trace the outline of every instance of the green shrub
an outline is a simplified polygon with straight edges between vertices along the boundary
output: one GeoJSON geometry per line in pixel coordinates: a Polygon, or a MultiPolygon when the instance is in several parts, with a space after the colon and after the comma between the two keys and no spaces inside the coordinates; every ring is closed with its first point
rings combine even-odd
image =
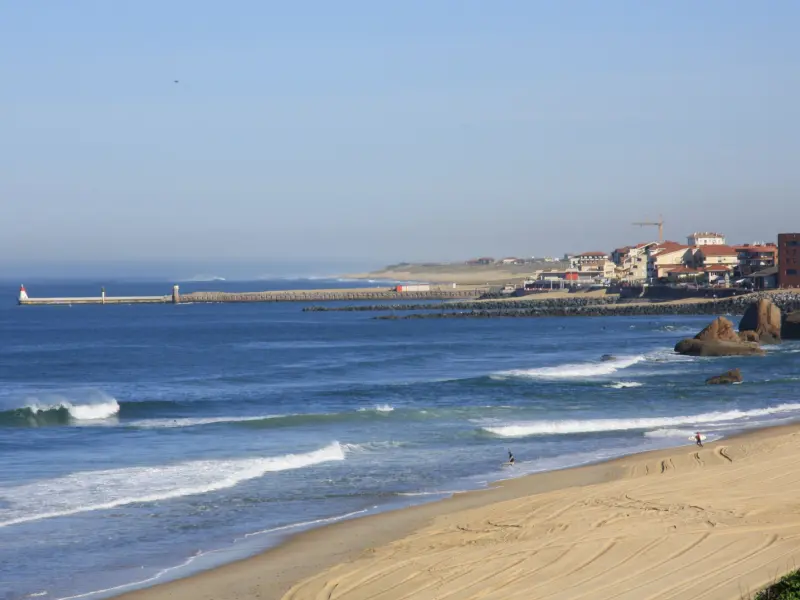
{"type": "Polygon", "coordinates": [[[755,600],[800,600],[800,571],[796,571],[785,576],[777,582],[765,589],[761,591],[755,596],[755,600]]]}

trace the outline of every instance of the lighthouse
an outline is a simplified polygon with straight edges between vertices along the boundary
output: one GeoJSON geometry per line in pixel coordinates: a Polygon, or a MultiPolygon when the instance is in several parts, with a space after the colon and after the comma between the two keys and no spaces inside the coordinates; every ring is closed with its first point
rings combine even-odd
{"type": "Polygon", "coordinates": [[[21,285],[20,288],[19,297],[19,301],[20,303],[26,300],[28,300],[28,296],[26,291],[24,285],[21,285]]]}

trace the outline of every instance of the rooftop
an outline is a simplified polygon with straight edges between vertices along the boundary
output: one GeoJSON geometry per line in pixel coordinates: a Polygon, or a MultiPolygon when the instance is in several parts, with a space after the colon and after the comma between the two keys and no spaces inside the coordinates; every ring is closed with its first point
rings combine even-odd
{"type": "Polygon", "coordinates": [[[710,246],[702,246],[700,249],[704,256],[736,256],[738,253],[736,249],[730,246],[726,245],[712,245],[710,246]]]}
{"type": "Polygon", "coordinates": [[[709,232],[695,232],[689,237],[711,237],[724,238],[724,235],[720,234],[721,233],[709,232]]]}

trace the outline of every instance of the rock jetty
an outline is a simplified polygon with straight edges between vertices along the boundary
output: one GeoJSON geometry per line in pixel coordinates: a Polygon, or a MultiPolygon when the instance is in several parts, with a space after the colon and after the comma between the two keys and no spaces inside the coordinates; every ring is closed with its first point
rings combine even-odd
{"type": "MultiPolygon", "coordinates": [[[[401,315],[394,314],[375,316],[381,320],[457,318],[540,317],[557,317],[576,316],[593,317],[626,316],[691,315],[741,315],[753,302],[763,298],[769,299],[785,313],[792,310],[800,311],[800,294],[786,293],[782,294],[751,294],[713,301],[687,302],[653,302],[647,303],[621,302],[616,298],[569,298],[536,300],[469,302],[451,302],[419,304],[415,303],[336,307],[307,307],[306,311],[373,311],[410,312],[413,314],[401,315]]],[[[797,328],[800,335],[800,319],[797,328]]]]}

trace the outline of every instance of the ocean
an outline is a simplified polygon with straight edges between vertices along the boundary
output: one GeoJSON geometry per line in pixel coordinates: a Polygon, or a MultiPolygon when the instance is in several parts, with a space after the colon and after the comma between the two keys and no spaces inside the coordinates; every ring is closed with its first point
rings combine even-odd
{"type": "MultiPolygon", "coordinates": [[[[799,343],[769,347],[767,357],[693,358],[674,355],[674,342],[703,328],[709,317],[375,320],[366,312],[302,312],[302,305],[292,303],[17,307],[16,287],[7,283],[0,307],[0,526],[0,598],[104,598],[185,575],[259,552],[306,528],[446,497],[459,490],[479,489],[504,478],[572,466],[651,449],[690,444],[695,430],[713,439],[751,428],[800,419],[799,343]],[[704,379],[739,366],[746,380],[739,386],[705,386],[704,379]],[[501,467],[510,449],[519,463],[511,469],[501,467]]],[[[184,283],[181,290],[210,289],[241,290],[373,286],[334,280],[184,283]]],[[[97,295],[100,284],[41,284],[27,288],[32,296],[97,295]]],[[[170,283],[117,283],[106,286],[109,295],[169,294],[170,283]]]]}

